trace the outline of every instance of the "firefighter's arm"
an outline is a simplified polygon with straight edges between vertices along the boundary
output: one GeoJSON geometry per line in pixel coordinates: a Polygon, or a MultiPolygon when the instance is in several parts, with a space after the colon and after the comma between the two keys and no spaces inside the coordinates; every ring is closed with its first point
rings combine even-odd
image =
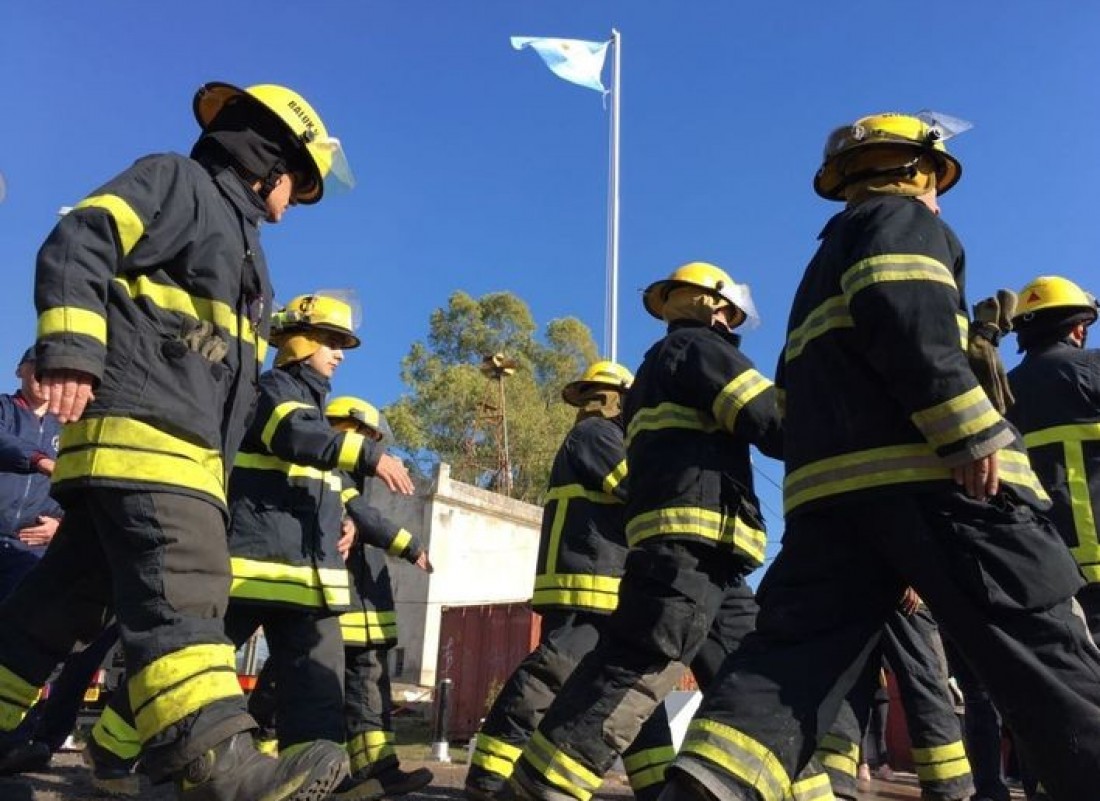
{"type": "Polygon", "coordinates": [[[386,518],[378,509],[371,505],[356,491],[350,492],[345,488],[345,511],[354,523],[358,532],[358,541],[363,544],[380,548],[390,555],[403,559],[426,570],[426,551],[418,538],[402,527],[386,518]]]}
{"type": "Polygon", "coordinates": [[[359,481],[369,477],[376,477],[384,483],[390,491],[400,494],[409,495],[414,494],[415,488],[408,470],[401,459],[388,453],[384,445],[372,440],[367,440],[368,451],[365,455],[359,468],[352,475],[359,481]]]}
{"type": "MultiPolygon", "coordinates": [[[[178,209],[173,213],[163,213],[166,194],[174,188],[179,168],[175,161],[162,159],[144,159],[81,201],[57,223],[38,253],[35,283],[35,302],[37,311],[38,369],[51,412],[58,414],[64,421],[78,419],[102,374],[107,344],[107,308],[111,281],[136,262],[141,251],[157,249],[149,258],[165,260],[185,246],[193,215],[178,209]],[[148,244],[154,231],[158,245],[148,244]]],[[[174,206],[188,205],[184,191],[173,194],[174,206]]]]}
{"type": "Polygon", "coordinates": [[[586,490],[612,495],[621,501],[626,501],[626,485],[627,471],[625,447],[622,430],[612,421],[601,421],[597,423],[574,428],[566,442],[565,448],[571,464],[586,490]]]}
{"type": "Polygon", "coordinates": [[[1015,439],[1012,430],[993,407],[969,366],[962,339],[967,329],[963,303],[955,279],[956,258],[961,261],[961,250],[953,254],[946,229],[921,204],[913,203],[882,229],[887,232],[865,243],[857,260],[842,274],[841,285],[855,332],[872,368],[881,378],[884,386],[947,466],[961,469],[955,479],[970,488],[995,478],[995,462],[990,457],[1015,439]]]}
{"type": "Polygon", "coordinates": [[[721,429],[751,443],[767,456],[782,459],[782,425],[775,388],[771,381],[756,370],[753,365],[737,348],[728,346],[716,340],[704,340],[697,343],[688,356],[695,368],[689,380],[700,407],[711,413],[721,429]]]}

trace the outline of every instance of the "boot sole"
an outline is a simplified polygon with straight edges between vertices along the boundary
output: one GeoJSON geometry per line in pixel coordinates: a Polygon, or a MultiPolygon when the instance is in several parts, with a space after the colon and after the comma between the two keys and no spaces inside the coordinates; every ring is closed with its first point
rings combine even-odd
{"type": "Polygon", "coordinates": [[[345,759],[337,759],[328,764],[319,765],[307,775],[303,783],[288,795],[273,793],[265,795],[261,801],[325,801],[330,795],[332,791],[346,775],[347,768],[345,759]]]}

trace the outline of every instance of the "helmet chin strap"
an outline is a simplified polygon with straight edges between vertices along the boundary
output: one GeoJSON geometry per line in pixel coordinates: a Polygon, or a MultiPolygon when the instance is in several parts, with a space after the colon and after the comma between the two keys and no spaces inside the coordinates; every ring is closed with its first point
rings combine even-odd
{"type": "Polygon", "coordinates": [[[838,191],[842,192],[853,185],[877,178],[894,178],[902,180],[912,180],[918,173],[917,166],[922,154],[919,154],[904,164],[897,167],[884,169],[878,168],[870,168],[844,176],[843,180],[838,187],[838,191]]]}
{"type": "Polygon", "coordinates": [[[258,192],[261,199],[265,201],[278,184],[283,175],[287,174],[288,170],[285,161],[280,158],[275,164],[264,179],[258,192]]]}

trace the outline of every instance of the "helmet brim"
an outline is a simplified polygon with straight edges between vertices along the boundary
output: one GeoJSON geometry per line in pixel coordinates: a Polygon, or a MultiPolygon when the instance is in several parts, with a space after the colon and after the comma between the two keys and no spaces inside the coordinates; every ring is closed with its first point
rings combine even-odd
{"type": "Polygon", "coordinates": [[[323,198],[324,182],[319,169],[304,144],[299,143],[294,133],[279,116],[245,90],[232,84],[221,82],[210,82],[205,84],[196,92],[193,102],[193,113],[201,129],[205,131],[229,101],[233,98],[243,98],[255,108],[278,122],[288,135],[288,140],[298,148],[300,157],[298,161],[308,169],[310,174],[306,176],[296,175],[295,180],[294,200],[297,204],[310,205],[317,203],[323,198]],[[309,179],[303,183],[302,177],[309,179]]]}
{"type": "Polygon", "coordinates": [[[625,393],[627,388],[622,385],[599,381],[577,380],[565,385],[560,393],[564,402],[575,407],[581,407],[584,402],[583,398],[593,388],[598,388],[625,393]]]}
{"type": "Polygon", "coordinates": [[[278,347],[284,339],[297,334],[308,333],[312,331],[323,330],[340,335],[343,339],[339,347],[343,350],[348,350],[360,347],[361,343],[360,338],[344,329],[321,323],[304,325],[295,325],[276,331],[272,331],[269,337],[270,342],[278,347]]]}
{"type": "MultiPolygon", "coordinates": [[[[904,147],[909,146],[896,142],[870,142],[865,144],[853,146],[824,163],[815,175],[813,185],[815,193],[826,200],[845,201],[844,193],[847,187],[838,168],[838,163],[841,157],[857,150],[869,148],[904,147]]],[[[932,156],[937,162],[937,195],[942,196],[958,183],[962,173],[961,163],[953,156],[944,150],[936,150],[913,145],[912,149],[932,156]]]]}

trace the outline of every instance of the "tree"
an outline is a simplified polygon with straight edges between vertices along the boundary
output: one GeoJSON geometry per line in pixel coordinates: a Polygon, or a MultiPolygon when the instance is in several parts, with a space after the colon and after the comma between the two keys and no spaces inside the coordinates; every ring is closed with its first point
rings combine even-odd
{"type": "Polygon", "coordinates": [[[500,418],[499,386],[480,370],[485,357],[500,354],[515,362],[515,372],[502,379],[513,497],[540,504],[555,453],[572,424],[576,411],[561,401],[560,390],[598,356],[589,327],[575,318],[556,319],[547,324],[543,338],[536,337],[537,328],[526,302],[509,292],[491,293],[476,299],[459,290],[450,296],[447,306],[431,313],[427,342],[415,342],[402,363],[402,378],[410,392],[384,411],[399,443],[406,448],[415,466],[426,474],[439,460],[448,462],[456,479],[498,490],[507,484],[497,470],[497,441],[493,417],[500,418]]]}

